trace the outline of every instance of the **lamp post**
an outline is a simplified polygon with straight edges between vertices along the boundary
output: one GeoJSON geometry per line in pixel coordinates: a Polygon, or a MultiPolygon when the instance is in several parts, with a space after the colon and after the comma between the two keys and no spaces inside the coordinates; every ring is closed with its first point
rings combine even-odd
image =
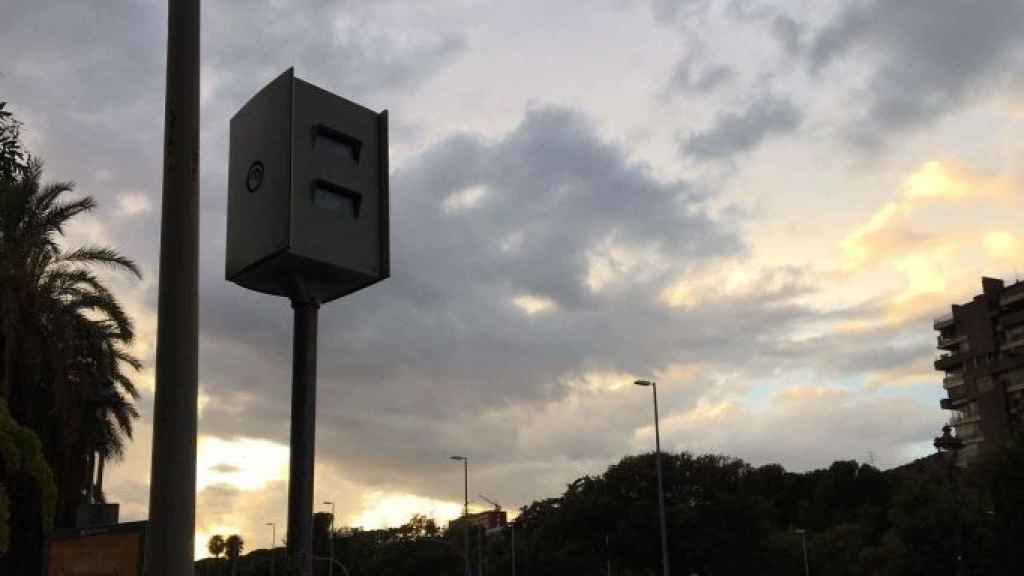
{"type": "Polygon", "coordinates": [[[607,576],[611,576],[612,572],[611,566],[610,549],[610,541],[608,533],[606,531],[605,536],[605,546],[606,562],[606,566],[607,576]]]}
{"type": "Polygon", "coordinates": [[[516,559],[515,530],[515,525],[516,521],[514,519],[510,524],[511,528],[512,568],[512,576],[516,576],[517,572],[516,559]]]}
{"type": "Polygon", "coordinates": [[[331,516],[329,532],[329,557],[330,561],[329,568],[329,576],[333,576],[334,556],[334,548],[333,543],[334,529],[335,503],[331,501],[326,501],[322,504],[331,506],[331,516]]]}
{"type": "Polygon", "coordinates": [[[267,522],[265,525],[272,527],[272,536],[270,553],[271,555],[271,576],[275,576],[275,553],[276,531],[276,524],[273,522],[267,522]]]}
{"type": "Polygon", "coordinates": [[[803,555],[803,559],[805,571],[805,576],[809,576],[809,568],[807,551],[806,542],[806,531],[803,529],[797,529],[796,533],[800,535],[801,539],[803,555]]]}
{"type": "Polygon", "coordinates": [[[636,380],[633,384],[644,387],[651,386],[653,394],[654,415],[656,438],[656,463],[659,503],[659,513],[661,540],[663,576],[670,576],[670,571],[664,501],[660,445],[660,433],[659,426],[656,384],[654,381],[640,380],[636,380]]]}
{"type": "Polygon", "coordinates": [[[465,544],[465,572],[466,576],[471,576],[471,572],[469,554],[469,534],[468,511],[468,457],[464,456],[456,456],[454,455],[450,457],[451,460],[462,461],[464,465],[464,511],[463,520],[465,544]]]}
{"type": "MultiPolygon", "coordinates": [[[[957,462],[959,452],[964,446],[963,440],[958,437],[951,434],[953,427],[947,424],[942,427],[943,435],[934,439],[933,445],[940,454],[944,452],[948,454],[949,468],[949,480],[958,498],[960,497],[959,484],[956,480],[954,472],[957,462]]],[[[958,549],[957,562],[957,574],[964,574],[965,568],[963,557],[964,544],[963,527],[962,522],[957,531],[957,545],[958,549]]]]}

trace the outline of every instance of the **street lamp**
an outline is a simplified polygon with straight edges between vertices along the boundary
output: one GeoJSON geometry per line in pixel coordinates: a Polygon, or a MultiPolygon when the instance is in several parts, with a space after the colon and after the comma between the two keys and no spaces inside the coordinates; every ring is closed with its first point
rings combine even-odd
{"type": "Polygon", "coordinates": [[[517,576],[516,552],[515,535],[515,529],[516,519],[512,519],[514,520],[510,523],[511,531],[511,541],[512,563],[512,576],[517,576]]]}
{"type": "MultiPolygon", "coordinates": [[[[943,435],[934,439],[933,445],[941,455],[942,451],[948,454],[949,464],[949,480],[958,499],[960,495],[959,484],[956,480],[954,472],[957,462],[959,453],[964,447],[964,441],[958,437],[951,434],[953,428],[948,423],[942,427],[943,435]]],[[[963,560],[964,544],[963,524],[958,525],[957,537],[958,557],[957,555],[958,574],[963,574],[965,569],[963,560]]]]}
{"type": "Polygon", "coordinates": [[[272,527],[272,537],[270,553],[271,553],[271,576],[275,576],[275,553],[276,531],[276,524],[273,522],[267,522],[265,525],[272,527]]]}
{"type": "Polygon", "coordinates": [[[466,576],[471,576],[471,572],[469,556],[469,534],[468,511],[468,457],[454,455],[449,458],[456,461],[462,461],[464,465],[464,512],[463,519],[465,542],[465,570],[466,576]]]}
{"type": "Polygon", "coordinates": [[[656,384],[654,381],[640,380],[635,380],[634,385],[646,387],[648,386],[652,387],[656,438],[656,463],[659,503],[659,514],[661,538],[663,576],[670,576],[670,571],[665,514],[664,498],[660,446],[660,434],[658,417],[657,394],[656,384]]]}
{"type": "Polygon", "coordinates": [[[809,576],[809,568],[807,552],[806,541],[806,531],[803,529],[797,529],[796,533],[800,535],[802,544],[804,566],[805,568],[805,576],[809,576]]]}
{"type": "Polygon", "coordinates": [[[333,576],[334,556],[334,548],[333,543],[334,529],[335,503],[331,501],[324,501],[323,504],[331,506],[331,514],[329,538],[329,556],[330,560],[329,569],[329,576],[333,576]]]}

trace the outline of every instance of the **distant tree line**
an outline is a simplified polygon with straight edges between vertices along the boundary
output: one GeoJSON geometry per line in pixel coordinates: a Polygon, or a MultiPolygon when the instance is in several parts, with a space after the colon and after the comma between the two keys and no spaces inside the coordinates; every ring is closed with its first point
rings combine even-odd
{"type": "MultiPolygon", "coordinates": [[[[673,574],[718,576],[797,575],[805,573],[800,529],[805,533],[809,571],[815,576],[1024,575],[1024,549],[1019,544],[1024,536],[1024,442],[1018,439],[966,471],[952,466],[947,454],[933,455],[886,472],[856,461],[838,461],[826,468],[797,474],[777,465],[753,466],[741,460],[719,455],[663,454],[670,553],[673,574]]],[[[625,457],[598,476],[586,476],[573,481],[560,496],[536,501],[523,508],[515,521],[516,565],[519,576],[605,575],[650,576],[661,574],[654,454],[625,457]]],[[[444,531],[419,514],[406,525],[390,529],[336,533],[334,556],[352,575],[407,576],[426,574],[464,575],[463,531],[444,531]]],[[[470,558],[474,576],[512,575],[511,530],[486,535],[475,528],[470,537],[470,558]]],[[[253,563],[239,563],[239,574],[269,575],[268,551],[257,551],[253,563]]],[[[320,534],[315,554],[327,557],[326,538],[320,534]]],[[[318,575],[328,574],[326,561],[316,561],[318,575]]]]}

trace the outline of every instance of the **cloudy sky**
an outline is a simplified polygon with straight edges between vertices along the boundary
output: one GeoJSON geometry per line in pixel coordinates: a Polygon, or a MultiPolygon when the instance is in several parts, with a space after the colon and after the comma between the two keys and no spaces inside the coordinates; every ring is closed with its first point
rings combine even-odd
{"type": "MultiPolygon", "coordinates": [[[[291,312],[286,301],[246,291],[223,280],[228,119],[261,86],[292,65],[299,77],[372,108],[391,111],[392,279],[321,309],[316,501],[337,501],[339,524],[369,527],[401,523],[416,511],[447,519],[460,511],[462,470],[449,454],[470,455],[470,489],[512,508],[561,492],[566,482],[654,445],[649,391],[629,385],[635,377],[658,380],[665,448],[717,453],[804,471],[850,457],[888,468],[925,454],[943,422],[931,319],[980,290],[981,274],[1013,280],[1024,267],[1024,232],[1018,223],[1024,197],[1024,144],[1012,135],[1024,131],[1024,6],[1017,0],[800,1],[722,0],[593,0],[586,2],[228,0],[204,3],[202,40],[200,425],[197,539],[237,530],[255,547],[269,544],[268,520],[286,524],[291,312]]],[[[25,124],[24,139],[53,179],[72,180],[102,206],[69,231],[68,241],[109,243],[143,264],[146,280],[110,279],[140,325],[142,416],[126,460],[109,470],[106,489],[126,519],[146,518],[152,402],[166,25],[165,1],[10,1],[0,21],[0,94],[25,124]]]]}

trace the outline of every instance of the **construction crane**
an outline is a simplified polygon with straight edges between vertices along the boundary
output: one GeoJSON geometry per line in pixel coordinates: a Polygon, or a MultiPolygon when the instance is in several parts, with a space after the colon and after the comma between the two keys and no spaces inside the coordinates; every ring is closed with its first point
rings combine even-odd
{"type": "Polygon", "coordinates": [[[494,506],[494,510],[499,512],[502,508],[500,504],[482,494],[478,494],[478,496],[489,503],[494,506]]]}

